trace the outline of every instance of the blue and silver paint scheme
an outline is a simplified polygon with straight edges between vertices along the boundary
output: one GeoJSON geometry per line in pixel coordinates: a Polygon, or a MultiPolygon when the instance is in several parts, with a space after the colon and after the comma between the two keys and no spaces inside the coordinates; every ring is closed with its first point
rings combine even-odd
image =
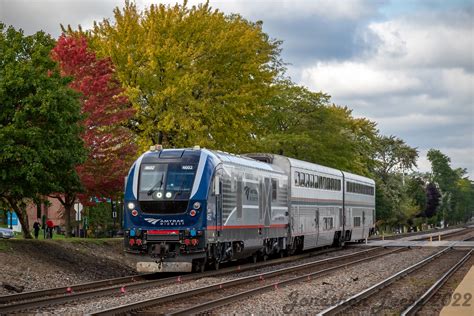
{"type": "Polygon", "coordinates": [[[375,217],[375,183],[371,179],[311,163],[273,154],[250,154],[243,156],[203,149],[166,149],[157,151],[148,151],[137,159],[126,176],[124,205],[125,251],[140,257],[137,266],[138,272],[186,272],[202,269],[207,263],[217,267],[219,263],[247,257],[262,258],[273,255],[291,254],[298,251],[332,245],[339,245],[347,241],[358,241],[367,237],[373,232],[375,217]]]}
{"type": "Polygon", "coordinates": [[[198,212],[196,216],[187,216],[192,209],[192,205],[196,202],[201,202],[201,209],[205,209],[209,187],[213,173],[218,162],[215,156],[209,150],[186,150],[174,150],[148,151],[138,158],[131,168],[126,179],[124,202],[125,207],[124,214],[124,227],[127,229],[133,229],[138,228],[142,230],[152,230],[171,227],[175,228],[200,229],[206,225],[206,217],[202,216],[202,212],[198,212]],[[197,169],[189,200],[189,206],[186,213],[165,215],[161,214],[153,214],[142,212],[138,197],[139,194],[138,189],[140,166],[145,163],[197,163],[197,169]],[[182,152],[182,156],[178,158],[165,158],[160,159],[160,154],[169,152],[182,152]],[[138,215],[134,217],[126,205],[131,202],[135,205],[134,209],[138,211],[138,215]]]}
{"type": "Polygon", "coordinates": [[[205,257],[204,249],[205,243],[206,211],[209,188],[215,168],[219,162],[213,153],[207,150],[181,149],[166,149],[157,151],[148,151],[138,158],[132,166],[126,179],[124,199],[124,206],[125,250],[136,255],[141,255],[143,260],[136,266],[140,272],[190,271],[193,259],[205,257]],[[185,206],[184,211],[176,213],[170,212],[165,214],[152,210],[154,203],[172,203],[174,198],[168,199],[164,196],[158,201],[154,191],[152,195],[140,192],[140,172],[143,166],[151,166],[159,164],[172,164],[192,166],[196,167],[191,192],[186,193],[187,197],[175,202],[185,206]],[[198,244],[183,244],[188,241],[193,242],[198,241],[198,244]],[[179,252],[185,252],[189,256],[182,257],[179,252]],[[195,208],[198,204],[200,208],[195,208]]]}

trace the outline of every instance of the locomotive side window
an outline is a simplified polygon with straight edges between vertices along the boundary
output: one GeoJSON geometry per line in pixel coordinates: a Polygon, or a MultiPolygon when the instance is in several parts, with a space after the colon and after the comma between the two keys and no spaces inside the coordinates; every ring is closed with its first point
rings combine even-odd
{"type": "Polygon", "coordinates": [[[300,185],[299,184],[299,172],[297,171],[295,171],[294,176],[294,181],[296,186],[300,185]]]}
{"type": "Polygon", "coordinates": [[[239,177],[237,180],[237,218],[242,218],[242,197],[243,193],[242,184],[242,178],[239,177]]]}
{"type": "Polygon", "coordinates": [[[278,181],[276,179],[272,179],[272,199],[273,201],[277,200],[278,181]]]}

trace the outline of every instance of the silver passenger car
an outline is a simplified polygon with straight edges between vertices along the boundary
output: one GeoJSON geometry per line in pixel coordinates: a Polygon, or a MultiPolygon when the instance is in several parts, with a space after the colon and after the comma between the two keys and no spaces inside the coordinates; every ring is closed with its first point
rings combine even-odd
{"type": "Polygon", "coordinates": [[[288,175],[289,187],[288,200],[290,236],[289,243],[295,251],[333,245],[340,245],[349,241],[361,241],[373,233],[375,221],[375,182],[371,179],[335,169],[295,159],[273,154],[249,154],[246,156],[277,166],[288,175]]]}

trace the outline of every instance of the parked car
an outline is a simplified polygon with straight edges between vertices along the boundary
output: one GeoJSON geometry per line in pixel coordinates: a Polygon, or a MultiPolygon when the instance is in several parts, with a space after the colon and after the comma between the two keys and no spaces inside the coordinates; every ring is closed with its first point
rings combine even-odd
{"type": "Polygon", "coordinates": [[[0,228],[0,238],[9,239],[14,237],[14,231],[12,229],[6,228],[0,228]]]}

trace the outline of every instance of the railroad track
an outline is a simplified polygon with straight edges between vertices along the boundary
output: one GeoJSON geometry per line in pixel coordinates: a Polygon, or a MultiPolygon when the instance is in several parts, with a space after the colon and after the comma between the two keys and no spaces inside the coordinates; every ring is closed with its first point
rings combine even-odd
{"type": "Polygon", "coordinates": [[[169,285],[178,282],[188,282],[202,278],[220,276],[233,273],[247,271],[279,264],[292,262],[302,259],[321,255],[343,249],[341,248],[330,248],[332,249],[319,250],[288,257],[250,264],[234,266],[215,271],[210,271],[197,274],[188,274],[182,275],[176,274],[170,277],[163,277],[163,275],[154,273],[110,279],[56,288],[28,292],[4,296],[0,296],[0,315],[21,311],[37,309],[47,306],[62,304],[83,299],[132,291],[169,285]]]}
{"type": "Polygon", "coordinates": [[[279,269],[268,272],[242,277],[186,291],[153,298],[93,313],[93,315],[113,315],[131,313],[185,315],[205,312],[230,303],[244,299],[256,294],[275,289],[291,283],[305,281],[353,265],[398,252],[407,250],[409,248],[400,248],[389,250],[379,247],[354,253],[279,269]]]}
{"type": "Polygon", "coordinates": [[[77,284],[70,286],[61,287],[27,292],[9,295],[0,296],[0,312],[2,305],[9,304],[9,303],[34,299],[39,298],[58,296],[74,293],[95,289],[102,287],[106,287],[121,284],[119,285],[126,284],[137,282],[143,280],[147,280],[156,276],[156,273],[150,273],[148,274],[136,275],[103,280],[99,281],[77,284]]]}
{"type": "Polygon", "coordinates": [[[430,300],[462,266],[470,259],[472,254],[474,250],[471,249],[469,252],[456,263],[445,273],[425,292],[413,303],[400,314],[403,316],[409,316],[414,315],[427,304],[430,300]]]}
{"type": "MultiPolygon", "coordinates": [[[[422,231],[406,233],[393,235],[384,236],[384,238],[383,239],[388,240],[401,239],[399,238],[411,237],[419,235],[430,234],[434,234],[442,232],[446,230],[448,230],[458,228],[467,228],[466,224],[461,226],[457,226],[441,229],[434,229],[422,231]]],[[[382,240],[381,236],[375,236],[377,237],[372,237],[367,240],[382,240]]]]}
{"type": "MultiPolygon", "coordinates": [[[[443,235],[439,235],[442,241],[443,240],[450,240],[454,237],[457,237],[465,235],[469,235],[469,238],[474,230],[474,229],[470,228],[464,228],[464,229],[457,231],[449,233],[443,235]]],[[[433,241],[438,240],[438,235],[433,235],[432,237],[433,241]]],[[[430,240],[430,237],[422,237],[424,238],[416,239],[417,240],[430,240]]],[[[468,239],[464,239],[462,240],[466,240],[468,239]]]]}
{"type": "Polygon", "coordinates": [[[432,285],[437,283],[440,276],[449,277],[448,272],[455,267],[464,263],[472,254],[472,250],[454,250],[450,248],[444,248],[444,249],[395,274],[357,294],[350,297],[322,311],[317,315],[342,315],[350,308],[352,313],[367,313],[369,310],[371,314],[398,314],[412,305],[417,308],[425,302],[425,294],[422,294],[418,300],[416,299],[424,290],[432,285]]]}

